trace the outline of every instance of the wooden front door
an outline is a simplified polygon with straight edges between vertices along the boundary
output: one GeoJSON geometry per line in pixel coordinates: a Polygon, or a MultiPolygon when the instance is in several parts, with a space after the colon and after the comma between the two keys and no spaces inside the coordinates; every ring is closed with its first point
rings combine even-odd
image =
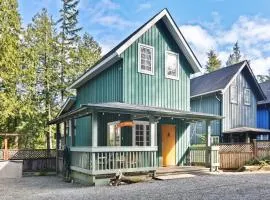
{"type": "Polygon", "coordinates": [[[172,166],[176,165],[175,146],[175,129],[176,131],[175,125],[163,125],[161,126],[162,138],[162,152],[163,162],[163,166],[172,166]]]}

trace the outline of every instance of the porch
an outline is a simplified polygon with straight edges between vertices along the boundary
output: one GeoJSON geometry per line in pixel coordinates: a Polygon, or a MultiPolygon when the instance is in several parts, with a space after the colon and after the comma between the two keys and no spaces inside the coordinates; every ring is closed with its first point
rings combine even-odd
{"type": "Polygon", "coordinates": [[[257,128],[247,127],[236,127],[238,128],[233,128],[223,132],[223,143],[251,143],[252,140],[257,139],[258,141],[261,140],[268,141],[270,138],[270,130],[268,129],[257,128]]]}
{"type": "MultiPolygon", "coordinates": [[[[186,158],[190,144],[189,129],[189,124],[195,121],[206,121],[208,126],[207,146],[210,146],[210,137],[211,133],[210,126],[210,121],[223,118],[220,116],[184,111],[126,104],[122,103],[106,103],[102,104],[91,104],[83,105],[79,108],[62,115],[50,122],[50,124],[57,124],[57,148],[62,150],[64,146],[69,146],[71,154],[71,168],[72,172],[77,173],[77,177],[84,175],[88,175],[94,183],[96,176],[114,174],[120,170],[124,173],[127,172],[154,172],[159,166],[178,165],[182,165],[186,164],[186,158]],[[85,121],[85,129],[80,119],[85,121]],[[62,144],[58,143],[63,135],[62,144]],[[64,122],[62,129],[59,125],[64,122]],[[61,134],[61,129],[65,132],[61,134]]],[[[205,154],[209,158],[210,152],[205,154]]]]}

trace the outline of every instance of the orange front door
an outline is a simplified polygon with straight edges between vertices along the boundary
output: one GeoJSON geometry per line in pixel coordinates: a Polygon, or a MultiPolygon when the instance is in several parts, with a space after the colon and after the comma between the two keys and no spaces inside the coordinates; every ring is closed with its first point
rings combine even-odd
{"type": "Polygon", "coordinates": [[[175,125],[163,125],[161,126],[162,138],[162,152],[163,162],[163,166],[172,166],[176,165],[175,152],[175,129],[176,131],[175,125]]]}

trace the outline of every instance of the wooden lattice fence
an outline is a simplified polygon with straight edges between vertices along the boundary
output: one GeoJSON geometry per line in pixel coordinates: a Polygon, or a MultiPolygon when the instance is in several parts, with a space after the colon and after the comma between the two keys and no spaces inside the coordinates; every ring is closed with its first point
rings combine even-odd
{"type": "Polygon", "coordinates": [[[42,170],[49,171],[55,171],[56,167],[56,150],[52,149],[51,150],[43,149],[18,149],[20,150],[12,149],[4,150],[6,149],[0,149],[0,160],[23,160],[23,172],[34,171],[44,171],[42,170]]]}
{"type": "MultiPolygon", "coordinates": [[[[219,149],[218,151],[219,155],[219,168],[224,169],[237,169],[243,166],[248,161],[254,158],[261,158],[265,157],[270,156],[270,141],[257,141],[255,140],[251,143],[228,144],[220,144],[218,145],[219,149]]],[[[205,164],[205,159],[206,147],[190,147],[189,152],[189,163],[192,165],[200,165],[205,164]]]]}

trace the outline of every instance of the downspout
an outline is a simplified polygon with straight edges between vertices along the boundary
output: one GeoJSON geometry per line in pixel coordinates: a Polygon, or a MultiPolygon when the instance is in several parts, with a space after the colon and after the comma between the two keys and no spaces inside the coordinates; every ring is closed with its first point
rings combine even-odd
{"type": "MultiPolygon", "coordinates": [[[[220,92],[221,97],[220,99],[217,95],[218,93],[215,94],[215,98],[219,101],[220,106],[219,111],[219,115],[222,116],[223,114],[222,110],[223,112],[223,104],[222,106],[223,100],[223,92],[220,92]]],[[[222,123],[223,125],[222,120],[220,120],[220,136],[219,136],[221,140],[222,137],[222,141],[223,143],[222,128],[222,123]]]]}

